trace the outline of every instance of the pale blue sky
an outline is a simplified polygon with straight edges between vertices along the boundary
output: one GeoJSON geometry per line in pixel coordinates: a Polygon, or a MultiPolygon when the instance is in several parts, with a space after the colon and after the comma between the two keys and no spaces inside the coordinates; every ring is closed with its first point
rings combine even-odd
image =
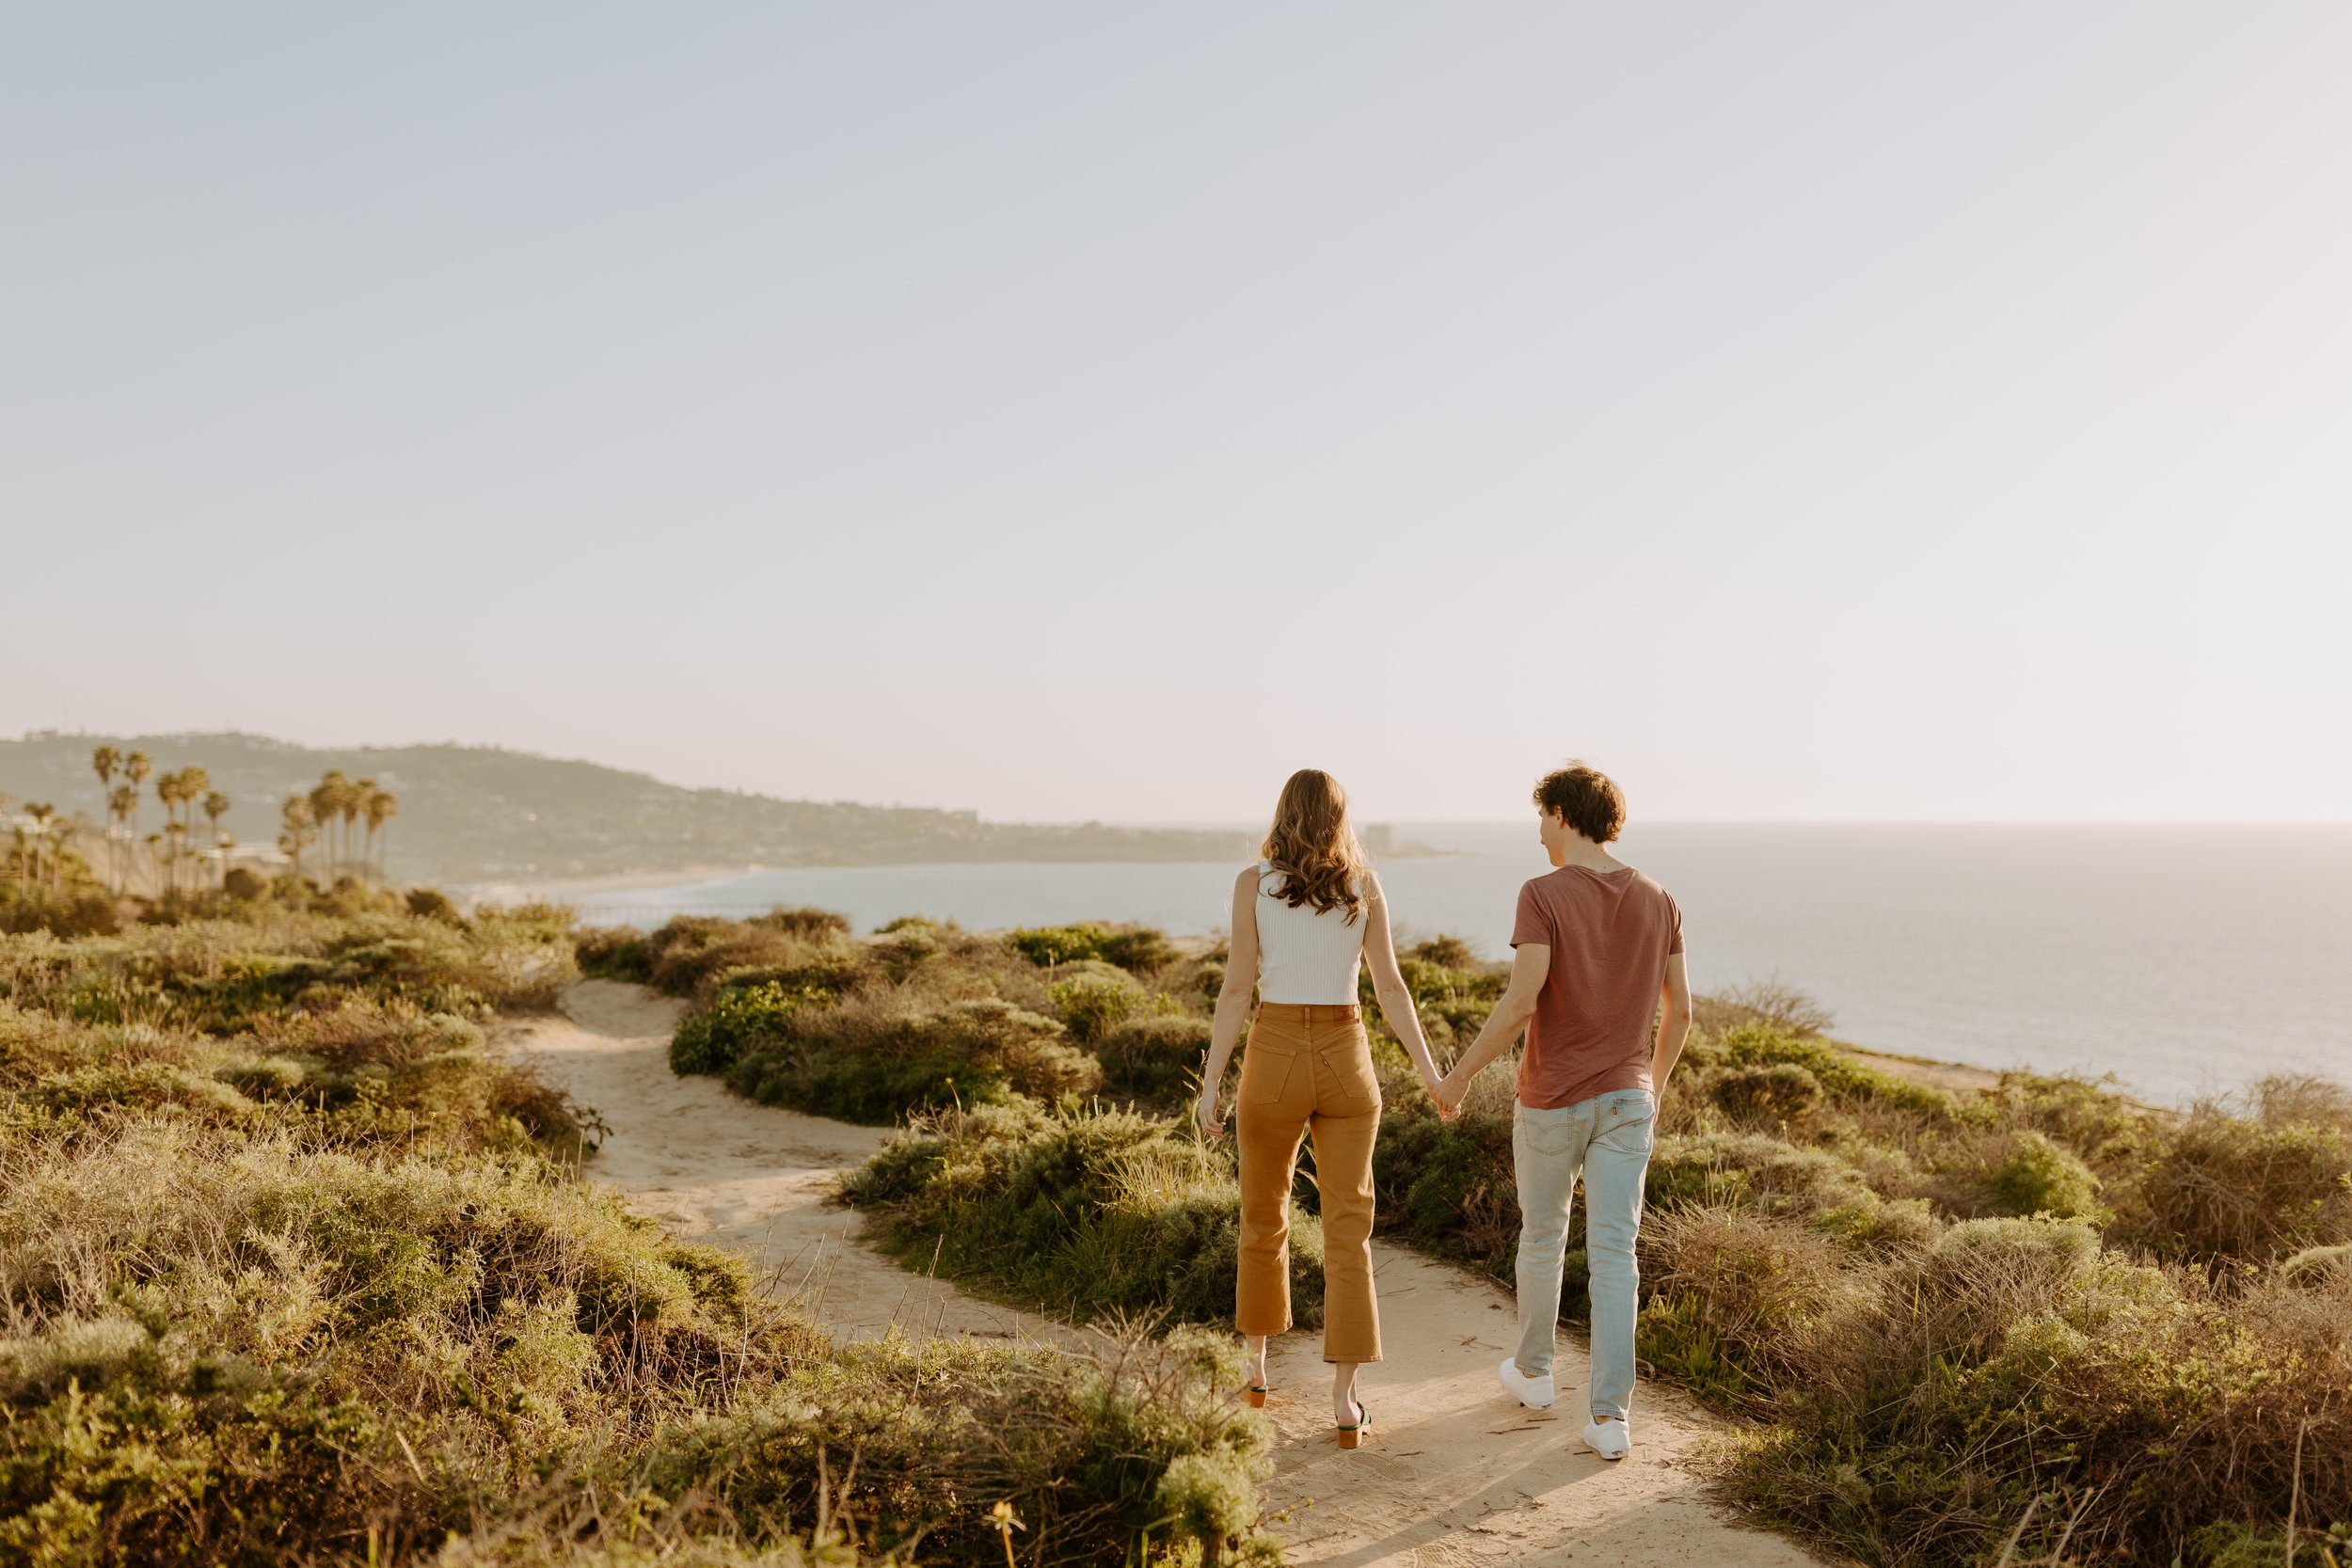
{"type": "Polygon", "coordinates": [[[2352,9],[2339,5],[1403,5],[19,7],[0,55],[1,729],[240,727],[310,740],[490,740],[774,793],[973,806],[997,817],[1248,818],[1297,765],[1333,768],[1376,818],[1509,816],[1559,756],[1599,760],[1657,817],[2352,818],[2352,9]]]}

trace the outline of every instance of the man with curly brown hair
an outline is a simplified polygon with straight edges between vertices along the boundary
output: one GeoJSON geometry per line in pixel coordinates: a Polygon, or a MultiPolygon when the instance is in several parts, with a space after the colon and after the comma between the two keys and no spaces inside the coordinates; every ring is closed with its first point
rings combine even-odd
{"type": "Polygon", "coordinates": [[[1442,1106],[1457,1106],[1471,1079],[1526,1031],[1517,1081],[1513,1151],[1522,1225],[1518,1254],[1518,1346],[1498,1368],[1502,1386],[1527,1406],[1546,1409],[1554,1402],[1553,1354],[1570,1206],[1580,1174],[1585,1189],[1591,1308],[1590,1416],[1583,1441],[1606,1460],[1623,1459],[1629,1450],[1638,1275],[1634,1253],[1658,1100],[1690,1031],[1691,1006],[1679,908],[1661,885],[1608,852],[1627,816],[1623,793],[1605,774],[1580,762],[1545,775],[1534,790],[1541,841],[1554,871],[1523,884],[1511,940],[1516,953],[1507,987],[1478,1037],[1435,1091],[1442,1106]]]}

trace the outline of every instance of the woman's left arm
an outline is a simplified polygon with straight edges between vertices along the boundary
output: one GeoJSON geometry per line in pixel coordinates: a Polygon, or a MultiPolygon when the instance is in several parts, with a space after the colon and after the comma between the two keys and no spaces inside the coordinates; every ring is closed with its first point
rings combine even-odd
{"type": "Polygon", "coordinates": [[[1405,981],[1395,954],[1390,912],[1375,875],[1369,879],[1367,887],[1365,953],[1383,1016],[1405,1047],[1433,1098],[1439,1077],[1422,1031],[1410,990],[1405,981]]]}

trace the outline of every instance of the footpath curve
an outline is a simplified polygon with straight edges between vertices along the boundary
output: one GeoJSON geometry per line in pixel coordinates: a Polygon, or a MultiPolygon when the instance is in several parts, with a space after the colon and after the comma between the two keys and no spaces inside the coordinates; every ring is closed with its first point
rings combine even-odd
{"type": "MultiPolygon", "coordinates": [[[[1581,1561],[1611,1568],[1814,1568],[1822,1561],[1784,1538],[1743,1526],[1709,1501],[1692,1460],[1723,1423],[1675,1392],[1645,1382],[1634,1398],[1635,1452],[1612,1465],[1581,1448],[1583,1350],[1564,1340],[1557,1409],[1527,1412],[1498,1390],[1493,1371],[1513,1335],[1510,1295],[1488,1280],[1400,1248],[1375,1243],[1387,1361],[1361,1375],[1376,1432],[1364,1449],[1339,1450],[1329,1429],[1328,1378],[1314,1334],[1293,1334],[1277,1342],[1270,1369],[1275,1474],[1265,1502],[1289,1562],[1347,1568],[1581,1561]]],[[[961,1334],[1077,1345],[1086,1331],[963,1293],[950,1283],[906,1270],[858,1241],[859,1216],[826,1204],[836,1173],[868,1157],[891,1133],[753,1103],[707,1078],[673,1075],[666,1048],[682,1005],[632,985],[589,979],[567,992],[564,1014],[521,1023],[505,1043],[608,1121],[610,1132],[588,1171],[678,1236],[732,1246],[778,1275],[839,1340],[878,1337],[895,1326],[911,1335],[961,1334]]]]}

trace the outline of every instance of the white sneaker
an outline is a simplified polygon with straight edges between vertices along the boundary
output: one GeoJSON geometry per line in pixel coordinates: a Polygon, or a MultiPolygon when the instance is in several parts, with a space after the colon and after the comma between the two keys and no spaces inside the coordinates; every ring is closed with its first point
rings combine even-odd
{"type": "Polygon", "coordinates": [[[1586,1446],[1605,1460],[1613,1462],[1624,1459],[1629,1453],[1630,1442],[1629,1425],[1622,1418],[1606,1420],[1589,1420],[1583,1429],[1582,1439],[1586,1446]]]}
{"type": "Polygon", "coordinates": [[[1534,1378],[1527,1377],[1518,1370],[1515,1357],[1506,1356],[1499,1366],[1499,1380],[1503,1390],[1516,1398],[1525,1406],[1535,1409],[1549,1409],[1555,1403],[1554,1379],[1549,1374],[1534,1378]]]}

